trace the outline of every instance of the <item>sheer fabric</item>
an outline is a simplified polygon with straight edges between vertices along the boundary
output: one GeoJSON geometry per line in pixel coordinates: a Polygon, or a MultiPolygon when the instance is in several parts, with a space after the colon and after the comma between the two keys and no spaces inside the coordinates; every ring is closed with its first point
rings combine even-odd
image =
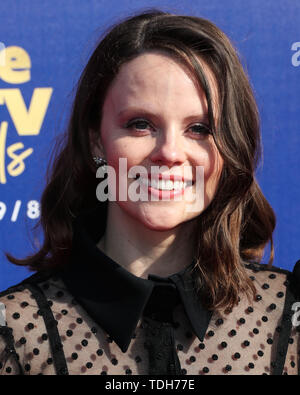
{"type": "MultiPolygon", "coordinates": [[[[181,301],[175,304],[172,317],[165,320],[150,314],[141,316],[127,351],[123,352],[110,336],[88,314],[69,291],[59,275],[34,275],[22,283],[1,293],[0,300],[6,307],[6,317],[7,325],[0,327],[0,374],[5,375],[23,374],[28,375],[80,375],[84,374],[91,375],[107,374],[112,375],[183,374],[192,375],[208,375],[299,374],[299,323],[295,317],[295,303],[298,299],[299,263],[295,267],[294,273],[275,268],[269,269],[263,265],[253,264],[247,265],[247,271],[257,290],[256,300],[250,303],[245,297],[241,297],[239,304],[228,314],[213,312],[202,342],[194,333],[181,301]]],[[[155,303],[151,309],[155,311],[155,303]]]]}

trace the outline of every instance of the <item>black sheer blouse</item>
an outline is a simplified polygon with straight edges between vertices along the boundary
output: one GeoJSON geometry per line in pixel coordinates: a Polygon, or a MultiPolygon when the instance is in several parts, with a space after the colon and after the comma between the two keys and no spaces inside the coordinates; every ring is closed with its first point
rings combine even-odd
{"type": "Polygon", "coordinates": [[[7,375],[25,374],[68,375],[90,374],[127,375],[175,375],[236,374],[240,375],[257,374],[299,374],[299,334],[300,322],[297,318],[300,282],[300,261],[296,264],[293,272],[259,264],[247,264],[246,269],[257,290],[256,298],[251,305],[245,296],[241,296],[239,304],[229,313],[208,311],[202,305],[195,291],[193,272],[194,262],[183,271],[165,278],[151,275],[146,279],[136,277],[99,250],[96,245],[103,233],[104,225],[99,232],[99,208],[78,217],[75,222],[71,263],[56,273],[37,273],[15,286],[8,289],[0,294],[0,301],[5,307],[6,325],[0,326],[0,374],[7,375]]]}

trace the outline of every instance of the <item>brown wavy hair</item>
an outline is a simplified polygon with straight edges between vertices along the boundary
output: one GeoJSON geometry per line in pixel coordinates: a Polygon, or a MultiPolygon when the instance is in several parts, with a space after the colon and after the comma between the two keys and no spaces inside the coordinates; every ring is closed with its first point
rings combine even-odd
{"type": "Polygon", "coordinates": [[[44,234],[44,241],[39,251],[25,259],[17,259],[6,253],[8,260],[18,265],[25,265],[36,271],[59,268],[69,260],[72,243],[72,221],[81,211],[98,204],[95,192],[98,181],[95,176],[96,167],[93,161],[88,130],[98,131],[101,119],[101,110],[107,90],[122,64],[149,50],[162,50],[187,67],[205,92],[207,100],[209,121],[215,143],[224,161],[224,165],[214,199],[199,217],[199,227],[196,271],[200,286],[204,292],[206,306],[213,309],[232,308],[238,301],[240,293],[246,293],[248,297],[254,296],[256,291],[246,272],[244,263],[251,261],[261,262],[266,245],[270,242],[269,266],[272,264],[274,253],[272,235],[276,222],[274,212],[264,196],[255,178],[255,172],[261,156],[261,144],[259,115],[251,86],[239,59],[238,53],[226,35],[210,21],[199,17],[177,15],[157,10],[150,10],[127,18],[109,29],[96,47],[79,80],[67,130],[58,143],[55,159],[47,170],[47,185],[41,197],[41,216],[38,225],[42,227],[44,234]],[[217,81],[220,115],[216,122],[213,111],[211,92],[207,77],[200,64],[199,58],[209,66],[217,81]]]}

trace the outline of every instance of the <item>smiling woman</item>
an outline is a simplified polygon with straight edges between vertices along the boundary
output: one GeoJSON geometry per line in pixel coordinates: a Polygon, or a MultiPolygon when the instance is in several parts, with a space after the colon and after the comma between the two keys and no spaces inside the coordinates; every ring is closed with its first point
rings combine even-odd
{"type": "MultiPolygon", "coordinates": [[[[107,232],[99,246],[117,262],[121,261],[134,274],[145,277],[153,270],[153,266],[135,255],[137,247],[147,257],[150,245],[153,260],[160,258],[162,248],[164,248],[164,263],[158,268],[159,274],[168,275],[184,268],[185,264],[193,258],[192,237],[181,237],[183,233],[193,235],[195,225],[193,221],[212,201],[222,169],[223,161],[217,149],[208,125],[207,103],[203,89],[197,87],[185,68],[166,54],[151,51],[142,54],[123,65],[108,91],[103,106],[103,113],[98,138],[95,142],[94,154],[106,158],[108,164],[115,169],[117,179],[120,179],[118,168],[119,158],[126,158],[129,170],[135,166],[143,166],[146,170],[146,174],[151,175],[151,166],[165,166],[166,172],[156,174],[158,178],[181,177],[183,181],[196,180],[196,168],[201,166],[204,170],[204,198],[198,200],[197,207],[189,196],[195,192],[196,184],[188,184],[180,191],[185,196],[180,200],[173,200],[174,191],[169,199],[138,201],[127,200],[109,204],[108,211],[107,232]],[[180,260],[178,250],[171,247],[176,237],[183,251],[180,260]],[[154,236],[160,240],[160,249],[155,248],[154,236]],[[108,236],[109,233],[114,234],[118,227],[118,238],[108,236]],[[152,235],[156,231],[165,231],[156,235],[152,235]],[[132,241],[132,247],[128,246],[128,239],[132,241]]],[[[150,197],[167,198],[170,194],[169,189],[175,185],[168,186],[168,191],[162,191],[162,181],[159,189],[152,174],[149,192],[150,197]]],[[[128,189],[136,180],[128,179],[128,189]]],[[[140,179],[149,181],[147,176],[140,179]]],[[[214,86],[214,93],[218,89],[214,86]]]]}
{"type": "Polygon", "coordinates": [[[42,198],[41,223],[45,236],[44,244],[37,253],[21,261],[7,254],[12,263],[28,266],[38,273],[3,292],[0,301],[6,305],[7,324],[0,328],[0,372],[7,374],[296,374],[298,367],[298,336],[292,314],[299,292],[299,264],[292,273],[272,267],[275,218],[273,211],[256,182],[255,170],[260,158],[259,116],[251,88],[235,50],[226,35],[212,23],[204,19],[152,11],[131,17],[112,27],[95,49],[80,78],[66,137],[57,154],[42,198]],[[99,169],[110,191],[116,188],[116,200],[96,201],[99,169]],[[269,265],[260,264],[267,243],[272,245],[269,265]],[[136,185],[144,193],[145,199],[133,199],[131,193],[136,185]],[[115,186],[109,174],[106,180],[103,164],[116,175],[115,186]],[[119,193],[125,186],[128,198],[123,200],[119,193]],[[126,161],[125,171],[119,165],[126,161]]]}

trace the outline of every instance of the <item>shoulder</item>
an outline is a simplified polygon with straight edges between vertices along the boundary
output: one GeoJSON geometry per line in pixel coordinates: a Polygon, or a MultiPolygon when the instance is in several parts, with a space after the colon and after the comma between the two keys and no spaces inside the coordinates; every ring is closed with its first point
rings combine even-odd
{"type": "Polygon", "coordinates": [[[271,345],[272,349],[271,357],[273,361],[271,364],[273,370],[273,374],[296,374],[297,369],[300,369],[298,359],[299,331],[300,325],[299,316],[296,312],[300,306],[300,261],[297,261],[292,271],[287,270],[279,267],[265,265],[257,263],[249,263],[245,265],[249,276],[253,282],[256,289],[256,294],[251,311],[253,315],[253,323],[261,327],[256,329],[263,335],[260,339],[262,344],[267,338],[267,349],[271,345]]]}
{"type": "Polygon", "coordinates": [[[56,322],[51,306],[53,302],[49,299],[49,294],[56,295],[63,286],[53,274],[49,273],[36,273],[17,284],[10,287],[0,293],[0,310],[0,374],[5,374],[6,370],[11,374],[18,374],[25,369],[30,367],[32,375],[36,363],[37,369],[41,359],[33,357],[38,353],[44,356],[49,355],[50,347],[49,340],[49,328],[55,328],[56,322]],[[18,361],[24,361],[21,367],[18,361]]]}
{"type": "Polygon", "coordinates": [[[20,326],[19,324],[25,320],[33,319],[37,320],[36,323],[40,322],[39,318],[47,316],[47,311],[51,313],[53,302],[57,299],[63,291],[67,292],[64,284],[58,275],[52,272],[37,272],[16,285],[10,287],[0,293],[0,306],[3,306],[2,311],[6,321],[6,326],[13,327],[20,326]]]}
{"type": "Polygon", "coordinates": [[[33,295],[34,289],[38,289],[41,284],[45,281],[50,279],[50,275],[43,275],[39,273],[36,273],[21,282],[6,289],[0,292],[0,302],[5,309],[5,315],[6,321],[12,323],[11,318],[17,321],[20,317],[20,312],[25,310],[29,305],[32,308],[36,308],[38,305],[36,299],[33,295]],[[16,314],[10,315],[15,310],[16,310],[16,314]]]}
{"type": "Polygon", "coordinates": [[[295,264],[292,271],[275,266],[271,266],[264,264],[253,262],[245,264],[246,269],[250,277],[254,282],[256,286],[265,290],[273,290],[278,293],[283,287],[288,289],[289,293],[291,293],[295,299],[299,300],[300,296],[300,259],[295,264]]]}
{"type": "Polygon", "coordinates": [[[28,324],[33,320],[37,320],[35,323],[40,322],[38,319],[39,313],[39,306],[40,302],[36,296],[37,291],[40,293],[40,300],[44,297],[40,287],[44,283],[42,282],[50,279],[49,275],[43,275],[36,273],[17,284],[8,288],[0,293],[1,321],[2,326],[5,326],[12,329],[12,333],[16,339],[18,338],[26,332],[28,324]]]}

